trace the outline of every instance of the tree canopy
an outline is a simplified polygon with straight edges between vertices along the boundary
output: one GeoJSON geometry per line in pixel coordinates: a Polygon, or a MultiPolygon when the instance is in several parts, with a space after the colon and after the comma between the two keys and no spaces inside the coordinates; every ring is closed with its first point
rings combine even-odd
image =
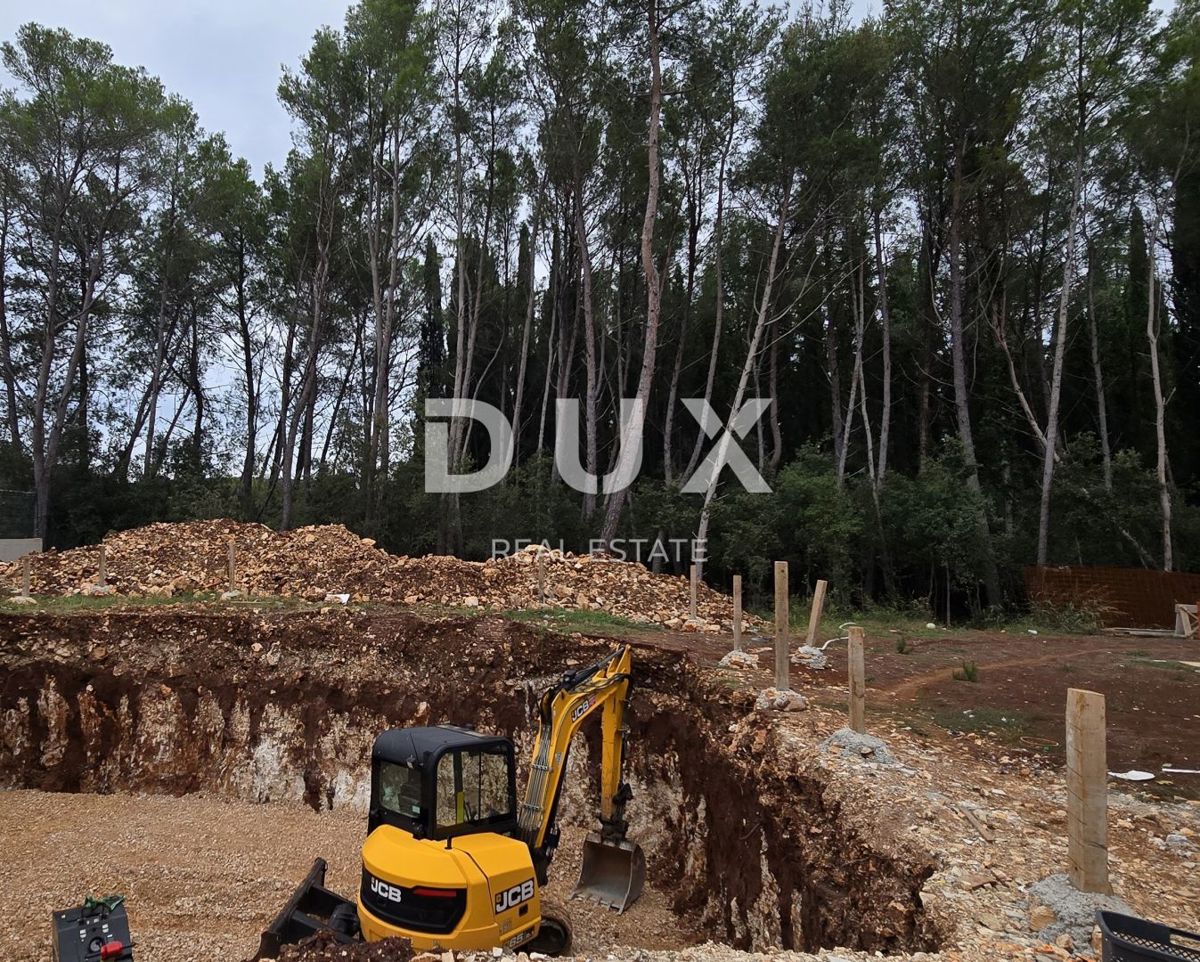
{"type": "MultiPolygon", "coordinates": [[[[29,527],[55,545],[76,545],[145,521],[228,515],[282,526],[340,521],[397,552],[487,556],[494,540],[534,539],[586,550],[592,538],[708,540],[707,577],[739,571],[765,585],[771,560],[789,560],[805,578],[829,577],[853,601],[946,598],[975,610],[1016,600],[1024,564],[1109,564],[1198,569],[1200,550],[1200,1],[1183,0],[1165,17],[1143,0],[887,0],[879,17],[856,21],[841,1],[783,16],[750,0],[608,3],[591,0],[360,0],[279,78],[278,105],[292,119],[293,149],[257,179],[220,134],[204,130],[188,101],[96,42],[30,23],[0,48],[0,370],[3,374],[0,488],[31,493],[29,527]],[[468,495],[424,490],[425,401],[432,397],[488,402],[513,422],[513,466],[499,485],[468,495]],[[568,415],[579,419],[577,463],[601,478],[633,465],[622,435],[623,404],[644,423],[641,469],[627,493],[566,486],[553,456],[568,415]],[[717,444],[738,444],[772,492],[751,494],[727,470],[698,494],[683,489],[717,444]],[[772,399],[758,421],[717,440],[751,398],[772,399]]],[[[464,472],[490,456],[488,432],[456,417],[447,434],[450,463],[464,472]]]]}

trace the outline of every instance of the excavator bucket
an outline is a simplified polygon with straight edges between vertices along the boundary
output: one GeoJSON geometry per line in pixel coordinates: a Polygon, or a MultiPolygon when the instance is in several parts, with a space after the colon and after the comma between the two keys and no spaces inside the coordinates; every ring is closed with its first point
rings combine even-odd
{"type": "Polygon", "coordinates": [[[642,891],[645,878],[645,857],[639,845],[626,839],[618,842],[605,841],[599,833],[591,833],[584,843],[581,874],[572,896],[590,899],[620,913],[637,900],[642,891]]]}

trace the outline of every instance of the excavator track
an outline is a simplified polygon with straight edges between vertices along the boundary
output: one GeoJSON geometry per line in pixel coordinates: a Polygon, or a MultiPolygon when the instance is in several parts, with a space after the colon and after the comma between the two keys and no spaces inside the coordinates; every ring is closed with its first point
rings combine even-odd
{"type": "Polygon", "coordinates": [[[532,940],[522,947],[523,951],[540,953],[552,957],[569,955],[572,947],[573,934],[565,906],[555,900],[547,899],[543,894],[541,907],[542,917],[538,935],[532,940]]]}

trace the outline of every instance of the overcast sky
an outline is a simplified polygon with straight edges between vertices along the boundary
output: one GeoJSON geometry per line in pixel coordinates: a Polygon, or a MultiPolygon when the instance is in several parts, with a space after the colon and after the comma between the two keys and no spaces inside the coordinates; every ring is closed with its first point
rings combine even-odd
{"type": "Polygon", "coordinates": [[[347,0],[76,0],[0,0],[0,38],[11,40],[19,25],[31,20],[109,43],[118,62],[141,66],[161,79],[168,90],[191,100],[205,129],[225,132],[233,151],[251,160],[258,174],[266,162],[281,162],[290,144],[289,121],[275,97],[282,64],[295,65],[309,46],[315,30],[324,24],[342,25],[347,0]]]}
{"type": "MultiPolygon", "coordinates": [[[[142,66],[162,80],[168,90],[191,100],[206,130],[225,132],[233,151],[251,161],[258,175],[266,162],[281,162],[290,146],[289,122],[275,95],[282,64],[296,65],[320,25],[341,25],[348,0],[72,0],[3,0],[0,4],[0,39],[12,39],[19,24],[32,20],[109,43],[118,62],[142,66]]],[[[853,0],[857,13],[878,12],[882,0],[853,0]]],[[[1169,0],[1155,0],[1155,6],[1165,7],[1169,0]]]]}

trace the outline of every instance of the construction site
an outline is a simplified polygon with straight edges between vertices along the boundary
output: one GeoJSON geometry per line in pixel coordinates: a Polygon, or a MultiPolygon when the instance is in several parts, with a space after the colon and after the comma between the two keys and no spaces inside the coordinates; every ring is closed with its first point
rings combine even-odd
{"type": "MultiPolygon", "coordinates": [[[[535,549],[492,563],[392,557],[340,527],[282,532],[230,521],[146,527],[111,536],[101,546],[35,555],[0,572],[9,594],[1,620],[0,844],[7,855],[0,910],[23,923],[0,935],[0,957],[15,962],[47,958],[44,918],[87,895],[123,895],[139,961],[250,960],[263,932],[318,856],[328,861],[327,887],[353,898],[362,868],[373,742],[384,730],[448,725],[513,739],[519,789],[525,784],[542,694],[560,678],[628,644],[632,663],[624,728],[628,836],[645,855],[645,888],[622,912],[570,896],[601,791],[601,726],[583,727],[569,756],[557,818],[562,832],[543,899],[562,908],[573,932],[571,956],[594,959],[871,958],[973,960],[1096,957],[1095,907],[1110,904],[1186,930],[1200,918],[1200,674],[1195,639],[1063,636],[872,627],[865,640],[865,735],[847,728],[847,646],[837,627],[822,623],[819,659],[799,628],[790,643],[790,697],[773,691],[774,628],[748,612],[733,656],[731,598],[700,585],[693,615],[687,578],[652,574],[640,565],[535,549]],[[1062,711],[1067,687],[1095,689],[1108,697],[1108,771],[1148,770],[1146,781],[1109,780],[1106,846],[1112,896],[1084,895],[1068,884],[1068,808],[1062,711]],[[966,658],[979,677],[960,678],[966,658]]],[[[346,944],[319,937],[280,949],[279,959],[406,959],[415,949],[397,941],[346,944]]]]}

